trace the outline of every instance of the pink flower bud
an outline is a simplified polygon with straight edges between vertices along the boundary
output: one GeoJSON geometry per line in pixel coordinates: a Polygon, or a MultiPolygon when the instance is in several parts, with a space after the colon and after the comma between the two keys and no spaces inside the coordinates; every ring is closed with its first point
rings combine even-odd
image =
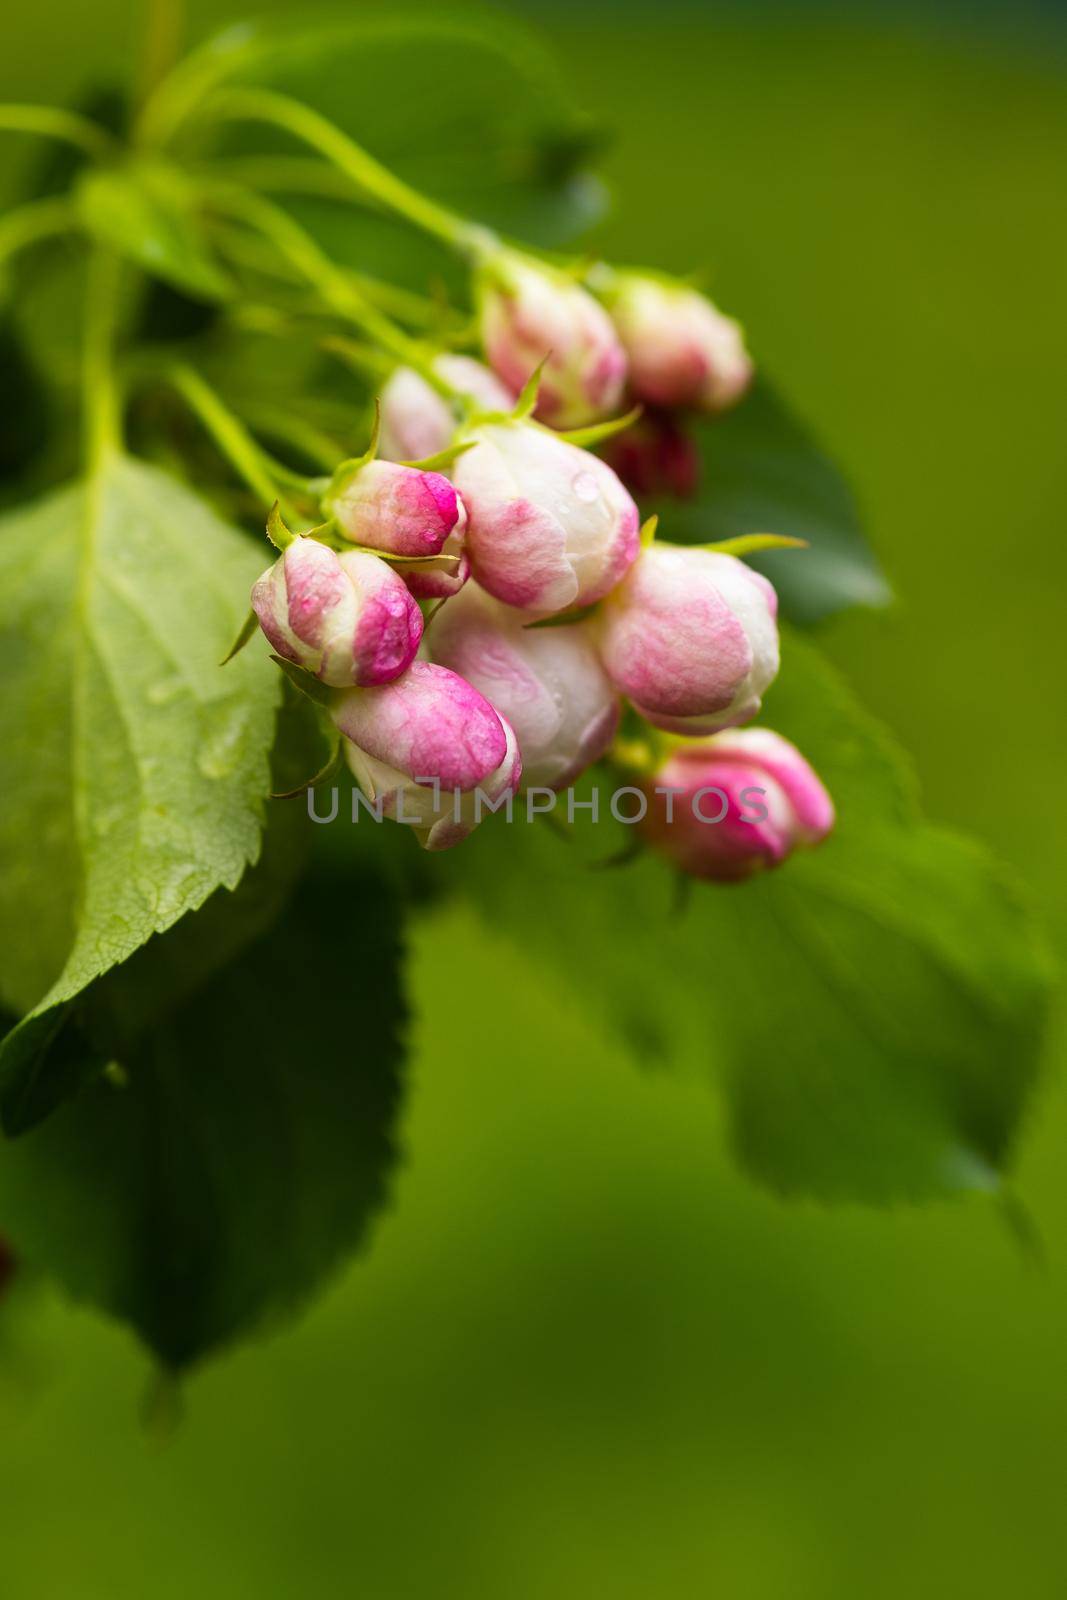
{"type": "Polygon", "coordinates": [[[263,630],[278,655],[301,665],[327,684],[342,687],[383,684],[408,669],[419,647],[423,617],[401,578],[378,557],[355,551],[338,554],[309,536],[295,539],[254,585],[250,601],[263,630]]]}
{"type": "Polygon", "coordinates": [[[646,719],[661,729],[686,734],[705,734],[749,720],[760,710],[761,696],[775,677],[779,663],[775,592],[768,581],[735,557],[703,550],[655,543],[646,549],[605,603],[597,621],[602,658],[613,681],[646,719]]]}
{"type": "Polygon", "coordinates": [[[333,486],[324,506],[335,519],[343,535],[354,542],[394,555],[427,556],[439,553],[460,519],[460,507],[454,486],[441,473],[421,470],[378,459],[360,464],[333,486]]]}
{"type": "Polygon", "coordinates": [[[428,639],[434,659],[460,674],[491,701],[512,726],[518,739],[525,785],[557,789],[564,787],[604,753],[614,736],[619,716],[619,698],[599,661],[586,626],[572,625],[540,629],[527,626],[528,616],[498,602],[473,583],[436,618],[428,639]]]}
{"type": "Polygon", "coordinates": [[[766,728],[731,731],[694,745],[673,751],[654,778],[645,784],[650,806],[641,830],[653,845],[690,875],[725,882],[741,880],[760,870],[780,865],[796,847],[818,844],[831,831],[835,818],[832,800],[811,766],[791,743],[766,728]]]}
{"type": "MultiPolygon", "coordinates": [[[[401,367],[393,372],[381,394],[380,457],[394,462],[415,461],[436,455],[451,445],[458,422],[447,401],[411,368],[401,367]]],[[[470,396],[483,411],[510,411],[515,399],[489,369],[472,358],[457,354],[444,353],[435,359],[434,367],[459,393],[470,396]]]]}
{"type": "Polygon", "coordinates": [[[618,294],[612,299],[612,315],[629,360],[630,382],[634,395],[653,404],[670,407],[685,406],[716,412],[732,406],[748,388],[753,371],[739,323],[723,315],[708,299],[693,290],[633,274],[624,274],[618,294]]]}
{"type": "Polygon", "coordinates": [[[593,455],[534,425],[516,423],[484,425],[473,434],[478,443],[455,462],[455,477],[468,513],[467,546],[473,575],[486,590],[509,605],[544,614],[589,604],[607,594],[635,560],[639,547],[638,508],[609,466],[593,455]]]}
{"type": "Polygon", "coordinates": [[[384,687],[347,693],[333,707],[331,717],[346,740],[347,760],[364,793],[372,802],[381,801],[383,814],[413,827],[425,849],[441,850],[459,843],[481,820],[482,812],[516,791],[522,772],[515,734],[484,697],[460,676],[438,665],[416,660],[402,677],[384,687]]]}
{"type": "Polygon", "coordinates": [[[480,311],[482,340],[491,366],[507,386],[518,392],[545,358],[536,415],[558,427],[576,427],[609,415],[621,398],[626,371],[626,357],[609,315],[584,288],[552,268],[509,253],[482,285],[480,311]]]}
{"type": "Polygon", "coordinates": [[[458,593],[470,577],[470,565],[465,538],[467,518],[464,504],[459,500],[460,517],[456,527],[446,540],[440,555],[453,557],[456,563],[450,568],[406,569],[403,574],[410,593],[418,599],[433,600],[448,598],[458,593]]]}

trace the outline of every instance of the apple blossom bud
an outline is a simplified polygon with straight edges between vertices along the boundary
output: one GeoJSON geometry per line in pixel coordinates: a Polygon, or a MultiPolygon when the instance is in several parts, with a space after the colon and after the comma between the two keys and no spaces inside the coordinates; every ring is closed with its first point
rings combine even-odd
{"type": "Polygon", "coordinates": [[[562,789],[604,753],[613,738],[619,719],[619,698],[598,659],[587,627],[580,624],[531,629],[527,615],[502,604],[472,582],[436,619],[427,639],[434,659],[458,673],[486,696],[514,729],[521,754],[524,785],[549,789],[562,789]]]}
{"type": "Polygon", "coordinates": [[[425,849],[442,850],[459,843],[480,822],[483,811],[503,803],[519,787],[521,763],[514,732],[481,694],[461,677],[439,665],[416,660],[402,677],[381,688],[353,691],[340,698],[330,712],[346,742],[346,758],[367,799],[382,806],[382,814],[413,827],[425,849]]]}
{"type": "Polygon", "coordinates": [[[438,554],[460,519],[460,508],[455,488],[441,473],[421,470],[376,458],[339,473],[323,503],[326,510],[336,521],[343,535],[354,542],[394,555],[427,556],[438,554]]]}
{"type": "Polygon", "coordinates": [[[646,786],[650,806],[641,826],[646,839],[684,871],[698,877],[724,882],[737,881],[782,863],[796,847],[818,844],[832,829],[835,818],[832,800],[811,766],[791,743],[766,728],[729,731],[701,743],[676,748],[646,786]]]}
{"type": "Polygon", "coordinates": [[[691,289],[635,274],[623,274],[611,299],[612,318],[628,356],[631,388],[637,397],[662,407],[690,406],[716,413],[734,404],[748,388],[754,370],[738,323],[722,314],[706,297],[691,289]]]}
{"type": "Polygon", "coordinates": [[[354,550],[338,554],[309,536],[294,539],[277,561],[256,581],[250,599],[260,625],[278,655],[307,669],[327,684],[342,687],[383,684],[408,669],[418,649],[422,631],[422,614],[401,578],[379,557],[354,550]]]}
{"type": "Polygon", "coordinates": [[[481,285],[480,304],[481,337],[491,366],[508,387],[520,391],[540,363],[545,362],[538,398],[537,416],[557,427],[575,427],[594,421],[612,413],[621,398],[626,371],[626,357],[610,317],[587,291],[561,272],[510,252],[492,264],[481,285]]]}
{"type": "Polygon", "coordinates": [[[453,597],[465,585],[470,575],[470,564],[466,549],[466,529],[467,517],[463,501],[458,501],[460,516],[456,527],[446,540],[440,555],[454,557],[454,564],[448,569],[434,566],[425,568],[409,567],[402,574],[411,594],[418,599],[437,600],[453,597]]]}
{"type": "Polygon", "coordinates": [[[612,680],[648,721],[660,728],[681,734],[706,734],[747,721],[759,711],[762,695],[778,671],[777,599],[771,583],[735,557],[711,551],[655,543],[644,550],[616,590],[607,599],[596,621],[602,658],[612,680]]]}
{"type": "MultiPolygon", "coordinates": [[[[395,462],[411,462],[435,456],[449,447],[456,431],[457,420],[447,401],[423,378],[411,368],[401,367],[395,370],[385,385],[381,397],[381,428],[379,452],[382,458],[395,462]]],[[[443,353],[433,363],[435,370],[461,394],[469,397],[484,411],[510,411],[515,398],[487,367],[472,358],[458,354],[443,353]]]]}
{"type": "Polygon", "coordinates": [[[474,578],[496,598],[522,609],[545,614],[593,603],[613,588],[636,558],[639,547],[639,519],[635,504],[611,468],[594,455],[535,425],[512,422],[483,425],[474,431],[475,446],[458,459],[453,472],[468,514],[467,547],[474,578]]]}

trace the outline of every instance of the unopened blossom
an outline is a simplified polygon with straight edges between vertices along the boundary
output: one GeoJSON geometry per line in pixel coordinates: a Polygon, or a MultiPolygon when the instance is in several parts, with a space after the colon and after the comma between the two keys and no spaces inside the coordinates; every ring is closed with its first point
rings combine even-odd
{"type": "Polygon", "coordinates": [[[337,553],[311,537],[296,538],[253,586],[251,602],[261,627],[278,655],[314,673],[322,682],[339,687],[383,684],[408,669],[417,651],[422,633],[422,616],[415,601],[396,572],[376,556],[357,551],[337,553]]]}
{"type": "Polygon", "coordinates": [[[453,472],[467,511],[467,548],[474,578],[496,598],[519,608],[544,614],[591,604],[606,594],[622,578],[639,550],[639,520],[636,505],[611,468],[594,455],[531,423],[508,422],[481,426],[473,432],[474,446],[458,459],[453,472]]]}
{"type": "Polygon", "coordinates": [[[581,426],[609,415],[621,400],[626,373],[626,356],[612,321],[600,303],[572,279],[548,266],[511,252],[494,262],[482,281],[479,299],[481,336],[488,360],[505,385],[518,392],[544,361],[537,406],[538,417],[558,428],[581,426]]]}
{"type": "Polygon", "coordinates": [[[754,371],[740,324],[720,312],[706,297],[688,287],[634,274],[622,274],[611,297],[611,314],[628,358],[630,388],[638,398],[662,407],[691,407],[716,413],[733,405],[748,388],[754,371]]]}
{"type": "Polygon", "coordinates": [[[768,580],[731,555],[656,542],[645,550],[598,612],[597,627],[601,656],[612,680],[646,719],[659,728],[683,734],[706,734],[750,720],[759,710],[762,696],[778,672],[779,658],[776,593],[768,580]]]}
{"type": "Polygon", "coordinates": [[[832,800],[811,766],[792,744],[767,728],[730,730],[705,741],[676,748],[646,785],[649,808],[640,826],[647,840],[689,875],[725,882],[745,879],[758,871],[778,866],[798,847],[815,845],[831,831],[835,818],[832,800]]]}
{"type": "Polygon", "coordinates": [[[403,576],[411,594],[418,599],[439,600],[455,596],[466,583],[470,575],[470,564],[466,549],[466,511],[461,499],[459,503],[460,520],[441,548],[440,556],[449,558],[449,565],[442,565],[439,560],[424,566],[405,566],[403,576]]]}
{"type": "MultiPolygon", "coordinates": [[[[385,384],[380,399],[381,427],[379,453],[382,458],[396,462],[418,461],[438,455],[453,443],[458,419],[447,399],[436,391],[422,376],[409,367],[398,367],[385,384]]],[[[458,394],[472,400],[479,410],[509,412],[516,398],[486,366],[470,357],[447,352],[435,357],[434,370],[451,385],[458,394]]]]}
{"type": "Polygon", "coordinates": [[[379,459],[353,465],[349,471],[339,474],[324,501],[324,508],[335,520],[343,535],[355,543],[398,556],[430,556],[438,554],[461,520],[461,509],[455,488],[442,473],[419,469],[379,459]]]}
{"type": "Polygon", "coordinates": [[[619,715],[619,698],[598,658],[587,625],[577,624],[540,628],[528,626],[529,616],[494,599],[473,582],[459,596],[444,607],[427,636],[433,658],[461,675],[490,700],[515,731],[520,750],[524,785],[554,789],[565,787],[605,752],[615,733],[619,715]]]}
{"type": "Polygon", "coordinates": [[[484,696],[461,677],[442,666],[417,659],[403,676],[382,688],[353,691],[339,698],[330,712],[345,741],[345,753],[350,767],[368,801],[380,805],[383,815],[412,826],[425,849],[448,849],[466,837],[486,812],[515,792],[521,778],[521,763],[515,734],[484,696]]]}

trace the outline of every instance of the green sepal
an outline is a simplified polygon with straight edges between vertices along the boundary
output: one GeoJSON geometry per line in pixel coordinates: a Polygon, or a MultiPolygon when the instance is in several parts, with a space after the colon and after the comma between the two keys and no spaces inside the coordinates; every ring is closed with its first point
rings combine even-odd
{"type": "Polygon", "coordinates": [[[266,531],[268,539],[279,552],[284,552],[294,541],[299,536],[288,528],[282,516],[279,503],[276,499],[270,510],[266,524],[266,531]]]}
{"type": "Polygon", "coordinates": [[[544,368],[553,352],[549,351],[533,371],[521,390],[515,405],[510,415],[512,421],[524,421],[532,414],[537,404],[540,385],[544,368]]]}
{"type": "Polygon", "coordinates": [[[222,659],[219,665],[224,666],[243,650],[255,633],[258,623],[258,619],[254,610],[250,609],[236,637],[227,654],[222,659]]]}
{"type": "Polygon", "coordinates": [[[574,445],[585,448],[595,445],[621,433],[633,425],[643,413],[643,406],[637,405],[624,415],[614,419],[580,428],[558,432],[556,436],[574,445]]]}
{"type": "Polygon", "coordinates": [[[462,557],[450,552],[440,552],[435,555],[400,555],[374,547],[346,541],[337,548],[375,556],[390,565],[428,572],[439,571],[454,573],[462,557]]]}
{"type": "Polygon", "coordinates": [[[362,455],[350,458],[339,464],[330,478],[323,495],[323,504],[327,507],[334,498],[342,495],[361,470],[376,458],[379,446],[381,427],[381,407],[379,398],[374,399],[374,420],[369,445],[362,455]]]}
{"type": "Polygon", "coordinates": [[[328,708],[335,702],[337,691],[328,685],[324,684],[304,668],[273,653],[270,658],[283,672],[293,685],[304,695],[317,704],[328,708]]]}
{"type": "Polygon", "coordinates": [[[374,404],[374,418],[370,441],[367,449],[359,460],[360,465],[365,465],[372,461],[376,458],[379,446],[381,429],[381,405],[379,397],[375,397],[374,404]]]}
{"type": "Polygon", "coordinates": [[[466,440],[451,445],[432,456],[416,460],[405,460],[396,464],[422,471],[444,471],[455,463],[461,456],[474,447],[476,440],[466,440]]]}
{"type": "Polygon", "coordinates": [[[285,799],[296,798],[306,793],[333,775],[340,763],[342,750],[342,735],[331,723],[326,731],[329,752],[326,760],[318,770],[304,782],[291,790],[272,792],[270,799],[285,799]]]}
{"type": "Polygon", "coordinates": [[[539,629],[574,625],[584,621],[594,615],[598,608],[598,602],[569,611],[565,611],[549,617],[524,625],[524,632],[539,629]]]}
{"type": "Polygon", "coordinates": [[[757,552],[776,549],[810,549],[809,541],[795,537],[765,533],[754,533],[690,547],[740,557],[757,552]]]}

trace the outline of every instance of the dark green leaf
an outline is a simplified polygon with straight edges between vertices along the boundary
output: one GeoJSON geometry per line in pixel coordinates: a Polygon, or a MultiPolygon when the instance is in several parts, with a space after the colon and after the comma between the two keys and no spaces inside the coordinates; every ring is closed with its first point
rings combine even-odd
{"type": "Polygon", "coordinates": [[[41,1068],[43,1048],[58,1026],[60,1009],[89,983],[202,902],[219,886],[233,887],[258,851],[279,678],[262,649],[250,648],[225,668],[218,665],[246,609],[248,589],[264,562],[253,546],[177,482],[143,465],[116,457],[93,483],[61,492],[0,522],[0,542],[5,574],[0,660],[5,688],[0,724],[0,989],[10,1010],[34,1010],[0,1049],[0,1101],[9,1131],[44,1115],[69,1086],[41,1068]]]}
{"type": "Polygon", "coordinates": [[[751,564],[770,578],[778,590],[784,616],[804,626],[852,605],[884,606],[890,598],[889,587],[863,533],[856,503],[843,477],[765,380],[759,380],[747,398],[724,417],[685,423],[697,433],[702,462],[701,485],[696,497],[687,501],[663,500],[654,507],[661,513],[660,538],[673,543],[703,543],[755,533],[772,533],[805,539],[812,548],[801,553],[773,552],[752,556],[751,564]]]}
{"type": "MultiPolygon", "coordinates": [[[[395,904],[375,877],[335,871],[300,890],[277,928],[126,1048],[119,1073],[97,1081],[24,1139],[0,1145],[0,1228],[29,1262],[52,1273],[69,1293],[131,1324],[165,1364],[178,1370],[296,1306],[363,1240],[396,1158],[394,1127],[400,1099],[399,1057],[403,1010],[397,975],[399,941],[395,904]]],[[[195,938],[203,912],[155,942],[161,951],[178,935],[195,938]]]]}
{"type": "MultiPolygon", "coordinates": [[[[1047,971],[1033,929],[994,865],[976,847],[921,821],[910,775],[883,732],[860,709],[810,647],[790,638],[780,681],[768,698],[768,722],[796,742],[822,774],[837,802],[840,825],[829,843],[761,879],[726,889],[697,883],[680,909],[670,873],[651,855],[612,871],[592,872],[634,835],[611,824],[579,825],[562,841],[542,825],[488,823],[439,870],[479,901],[492,922],[567,976],[639,1054],[715,1067],[726,1091],[738,1154],[752,1173],[779,1192],[882,1202],[994,1185],[1006,1162],[1035,1078],[1047,1003],[1047,971]]],[[[612,784],[600,778],[604,812],[612,784]]]]}

